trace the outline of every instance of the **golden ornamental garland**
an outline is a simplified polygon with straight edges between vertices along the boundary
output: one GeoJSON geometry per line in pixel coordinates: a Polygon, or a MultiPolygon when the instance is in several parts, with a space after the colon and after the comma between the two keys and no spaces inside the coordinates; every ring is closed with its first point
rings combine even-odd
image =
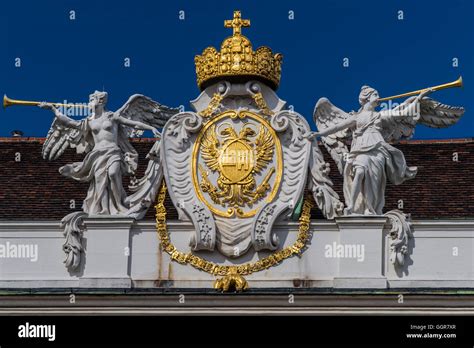
{"type": "Polygon", "coordinates": [[[215,276],[224,276],[214,282],[214,288],[223,291],[227,291],[233,287],[238,291],[240,291],[248,288],[248,282],[242,277],[244,276],[267,269],[278,264],[284,260],[294,255],[300,255],[305,247],[310,235],[309,231],[310,223],[310,213],[313,203],[309,196],[305,198],[299,220],[299,230],[297,239],[293,245],[287,247],[255,262],[237,266],[219,265],[204,259],[191,253],[184,253],[177,250],[175,246],[171,243],[166,224],[166,209],[164,203],[166,196],[167,188],[164,181],[159,192],[156,207],[156,226],[158,235],[162,249],[170,255],[171,259],[182,264],[189,264],[197,269],[211,274],[215,276]]]}

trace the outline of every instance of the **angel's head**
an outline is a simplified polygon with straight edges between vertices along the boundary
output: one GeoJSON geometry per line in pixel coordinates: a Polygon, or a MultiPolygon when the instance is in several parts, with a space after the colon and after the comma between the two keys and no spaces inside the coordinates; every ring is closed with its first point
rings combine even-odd
{"type": "Polygon", "coordinates": [[[362,107],[368,107],[371,109],[375,109],[376,105],[377,107],[379,103],[379,95],[378,91],[373,88],[369,86],[366,85],[361,87],[361,90],[359,96],[359,102],[362,107]]]}
{"type": "Polygon", "coordinates": [[[100,108],[104,109],[106,104],[107,104],[108,98],[108,93],[104,91],[98,91],[96,90],[95,92],[89,95],[89,106],[90,106],[92,110],[96,110],[100,108]]]}

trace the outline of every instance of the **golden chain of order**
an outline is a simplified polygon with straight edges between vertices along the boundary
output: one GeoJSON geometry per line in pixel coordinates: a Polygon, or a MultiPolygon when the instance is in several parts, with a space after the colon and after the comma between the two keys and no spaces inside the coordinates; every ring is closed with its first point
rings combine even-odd
{"type": "Polygon", "coordinates": [[[310,237],[309,229],[310,225],[310,213],[313,203],[308,195],[304,201],[301,215],[299,219],[299,231],[297,239],[294,244],[272,254],[253,263],[248,263],[236,266],[218,265],[202,258],[191,253],[183,253],[177,250],[175,246],[171,243],[167,229],[166,220],[166,209],[164,203],[166,196],[167,188],[164,182],[159,191],[156,207],[156,226],[162,249],[169,254],[172,260],[176,261],[182,264],[189,264],[195,268],[213,275],[226,276],[232,271],[240,275],[247,275],[267,269],[294,255],[300,255],[310,237]]]}

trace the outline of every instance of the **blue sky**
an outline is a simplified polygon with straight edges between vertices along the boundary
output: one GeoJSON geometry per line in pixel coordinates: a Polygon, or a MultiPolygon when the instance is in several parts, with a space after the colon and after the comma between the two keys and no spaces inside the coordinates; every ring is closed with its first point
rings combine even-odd
{"type": "MultiPolygon", "coordinates": [[[[382,97],[453,81],[461,74],[465,82],[464,89],[451,89],[435,93],[433,97],[447,104],[464,106],[468,111],[456,126],[441,131],[419,126],[414,139],[473,137],[474,129],[473,67],[474,57],[474,0],[431,1],[427,0],[393,0],[253,1],[156,1],[146,0],[124,1],[49,0],[37,1],[16,0],[1,3],[0,30],[3,34],[0,49],[0,92],[16,99],[85,102],[92,91],[105,89],[109,94],[109,108],[114,110],[122,105],[132,93],[142,93],[162,103],[172,106],[185,105],[189,110],[189,102],[199,94],[195,81],[194,56],[208,46],[219,47],[221,42],[232,31],[223,27],[223,21],[232,17],[233,10],[241,9],[243,18],[251,19],[252,27],[243,29],[243,34],[250,38],[254,46],[266,45],[284,55],[282,77],[278,95],[310,120],[317,98],[326,96],[336,105],[348,111],[358,108],[358,93],[362,85],[368,84],[378,89],[382,97]],[[459,67],[452,67],[452,58],[459,58],[459,67]],[[70,10],[75,10],[76,20],[69,20],[70,10]],[[185,20],[179,20],[179,10],[185,11],[185,20]],[[124,67],[125,57],[130,58],[131,67],[124,67]],[[15,67],[15,60],[21,57],[21,68],[15,67]],[[404,20],[398,20],[398,10],[403,11],[404,20]],[[349,67],[343,67],[343,60],[349,57],[349,67]],[[294,21],[288,18],[289,11],[294,11],[294,21]]],[[[29,107],[13,107],[0,111],[0,136],[8,136],[13,129],[22,130],[26,136],[45,136],[53,119],[50,112],[29,107]]]]}

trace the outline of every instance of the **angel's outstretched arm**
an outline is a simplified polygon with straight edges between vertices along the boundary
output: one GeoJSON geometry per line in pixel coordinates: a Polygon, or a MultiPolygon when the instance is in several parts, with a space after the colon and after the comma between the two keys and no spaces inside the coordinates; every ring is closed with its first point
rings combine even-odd
{"type": "Polygon", "coordinates": [[[401,118],[408,117],[415,117],[415,118],[419,116],[420,108],[419,106],[420,100],[433,91],[431,89],[427,89],[419,94],[416,98],[406,101],[398,107],[394,109],[386,110],[382,111],[381,114],[382,118],[390,118],[390,117],[394,118],[401,117],[401,118]]]}
{"type": "Polygon", "coordinates": [[[325,129],[322,131],[316,133],[321,136],[326,136],[337,132],[350,127],[354,127],[355,125],[356,120],[354,116],[353,116],[325,129]]]}
{"type": "Polygon", "coordinates": [[[381,116],[383,119],[396,118],[403,118],[407,117],[412,116],[416,117],[419,110],[419,99],[417,96],[417,98],[405,104],[405,103],[400,105],[399,107],[392,109],[381,111],[381,116]]]}
{"type": "Polygon", "coordinates": [[[115,118],[118,122],[125,125],[133,128],[139,130],[149,130],[153,132],[155,136],[160,136],[159,132],[156,128],[139,121],[128,119],[122,116],[116,115],[115,118]]]}
{"type": "Polygon", "coordinates": [[[68,117],[63,114],[53,105],[49,103],[43,102],[38,105],[40,108],[47,109],[51,109],[55,115],[59,122],[67,127],[78,129],[81,127],[81,122],[79,121],[74,120],[68,117]]]}
{"type": "Polygon", "coordinates": [[[54,108],[53,111],[54,112],[57,119],[63,124],[69,127],[71,127],[77,129],[81,128],[81,122],[79,121],[74,120],[68,117],[61,113],[58,109],[54,108]]]}

